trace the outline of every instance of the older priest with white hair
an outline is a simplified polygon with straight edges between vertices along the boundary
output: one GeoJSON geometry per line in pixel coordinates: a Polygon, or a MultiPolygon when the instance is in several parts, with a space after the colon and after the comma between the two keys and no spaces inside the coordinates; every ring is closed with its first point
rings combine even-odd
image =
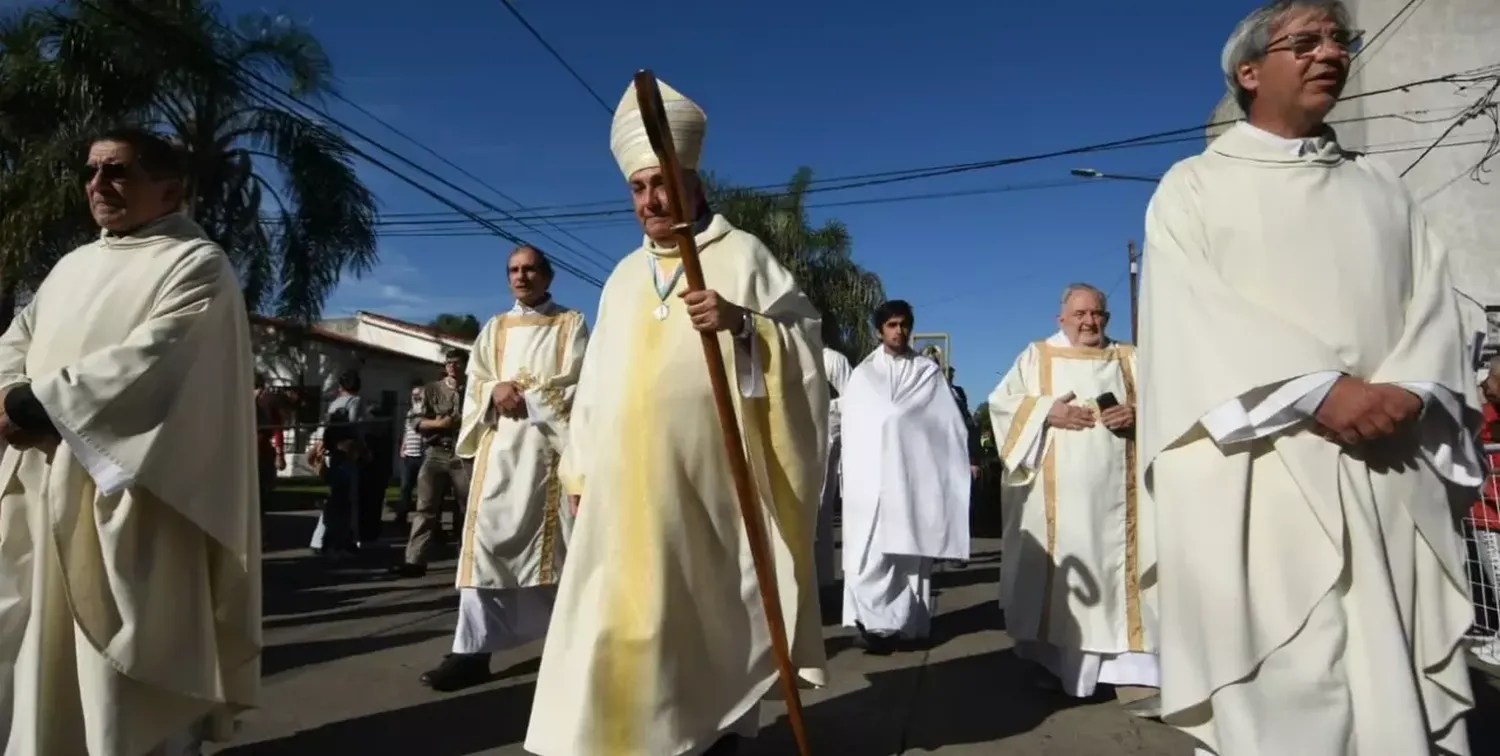
{"type": "Polygon", "coordinates": [[[777,669],[704,357],[700,332],[716,333],[738,389],[737,405],[755,490],[759,494],[794,665],[807,683],[822,684],[825,664],[813,558],[814,529],[824,469],[828,391],[823,373],[819,315],[765,246],[708,208],[697,173],[707,118],[698,106],[662,82],[660,88],[689,192],[708,290],[686,294],[661,167],[648,142],[633,85],[620,100],[611,129],[611,147],[631,190],[635,212],[645,231],[644,245],[624,258],[606,282],[575,400],[562,480],[578,514],[541,665],[525,748],[542,756],[669,756],[734,753],[740,736],[757,732],[760,700],[777,682],[777,669]]]}
{"type": "Polygon", "coordinates": [[[1141,456],[1157,507],[1161,579],[1163,716],[1220,756],[1469,753],[1463,717],[1474,701],[1462,644],[1473,617],[1454,513],[1470,505],[1483,471],[1472,441],[1480,412],[1446,255],[1399,177],[1376,159],[1344,150],[1324,121],[1342,90],[1359,37],[1342,2],[1291,0],[1266,5],[1240,23],[1225,48],[1222,65],[1228,84],[1249,117],[1166,174],[1147,210],[1142,299],[1141,456]]]}
{"type": "Polygon", "coordinates": [[[1151,539],[1152,507],[1137,487],[1134,421],[1138,385],[1135,348],[1107,338],[1109,315],[1105,294],[1093,285],[1070,284],[1062,295],[1059,333],[1027,346],[987,401],[1005,472],[1006,519],[1002,540],[1001,603],[1019,655],[1044,667],[1070,696],[1092,696],[1097,684],[1154,687],[1158,684],[1155,623],[1149,575],[1155,559],[1151,539]]]}

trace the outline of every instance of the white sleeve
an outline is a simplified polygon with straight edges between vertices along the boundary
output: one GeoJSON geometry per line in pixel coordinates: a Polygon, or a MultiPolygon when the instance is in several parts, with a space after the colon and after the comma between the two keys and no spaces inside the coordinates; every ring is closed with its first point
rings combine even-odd
{"type": "Polygon", "coordinates": [[[1486,467],[1477,443],[1463,423],[1463,399],[1450,389],[1439,384],[1426,382],[1404,382],[1399,385],[1423,398],[1423,407],[1417,430],[1419,447],[1424,458],[1438,475],[1456,485],[1464,487],[1477,487],[1484,483],[1486,477],[1486,467]]]}
{"type": "Polygon", "coordinates": [[[737,359],[735,360],[738,386],[743,398],[760,398],[765,396],[764,378],[759,355],[758,340],[753,338],[756,328],[753,314],[747,312],[744,317],[743,324],[740,330],[733,339],[737,359]]]}
{"type": "Polygon", "coordinates": [[[1199,423],[1220,446],[1241,443],[1266,437],[1291,427],[1312,417],[1334,383],[1342,374],[1335,371],[1321,371],[1304,375],[1281,383],[1254,389],[1215,408],[1201,418],[1199,423]]]}

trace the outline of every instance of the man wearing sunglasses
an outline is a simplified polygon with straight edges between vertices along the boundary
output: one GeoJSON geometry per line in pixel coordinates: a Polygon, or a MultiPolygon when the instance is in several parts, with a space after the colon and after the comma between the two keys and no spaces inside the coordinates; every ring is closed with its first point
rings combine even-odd
{"type": "Polygon", "coordinates": [[[1234,30],[1220,61],[1228,86],[1249,118],[1165,175],[1148,209],[1140,310],[1141,384],[1140,447],[1144,482],[1156,504],[1163,719],[1199,739],[1203,752],[1221,756],[1470,753],[1463,718],[1473,699],[1462,643],[1473,619],[1460,540],[1452,514],[1470,505],[1484,470],[1473,445],[1479,406],[1447,259],[1399,177],[1376,159],[1344,150],[1325,121],[1341,94],[1360,38],[1343,3],[1332,0],[1280,0],[1255,11],[1234,30]]]}
{"type": "Polygon", "coordinates": [[[174,146],[146,130],[126,129],[103,134],[90,145],[83,188],[101,237],[62,257],[0,341],[0,434],[10,446],[0,461],[0,707],[0,737],[7,753],[197,755],[202,738],[227,736],[227,716],[256,704],[261,640],[256,431],[251,343],[245,306],[231,262],[183,211],[186,176],[174,146]]]}

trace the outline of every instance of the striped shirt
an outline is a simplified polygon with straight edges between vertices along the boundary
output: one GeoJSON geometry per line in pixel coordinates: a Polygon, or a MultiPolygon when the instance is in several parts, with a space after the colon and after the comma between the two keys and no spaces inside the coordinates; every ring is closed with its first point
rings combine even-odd
{"type": "Polygon", "coordinates": [[[427,444],[424,438],[416,431],[416,424],[420,414],[413,410],[408,413],[402,441],[401,452],[401,457],[422,457],[425,453],[427,444]]]}

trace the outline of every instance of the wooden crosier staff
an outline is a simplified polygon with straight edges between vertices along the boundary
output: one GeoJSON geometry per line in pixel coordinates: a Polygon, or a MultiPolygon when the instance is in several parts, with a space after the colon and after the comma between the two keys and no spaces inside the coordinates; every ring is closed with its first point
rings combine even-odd
{"type": "MultiPolygon", "coordinates": [[[[701,338],[727,455],[753,562],[790,723],[801,756],[812,756],[807,738],[796,675],[790,656],[787,631],[759,503],[753,488],[717,334],[702,331],[701,338]]],[[[656,78],[651,70],[642,70],[633,75],[638,104],[651,147],[658,158],[665,187],[671,199],[672,232],[676,239],[688,292],[706,290],[690,212],[693,205],[681,179],[680,166],[656,78]]]]}

